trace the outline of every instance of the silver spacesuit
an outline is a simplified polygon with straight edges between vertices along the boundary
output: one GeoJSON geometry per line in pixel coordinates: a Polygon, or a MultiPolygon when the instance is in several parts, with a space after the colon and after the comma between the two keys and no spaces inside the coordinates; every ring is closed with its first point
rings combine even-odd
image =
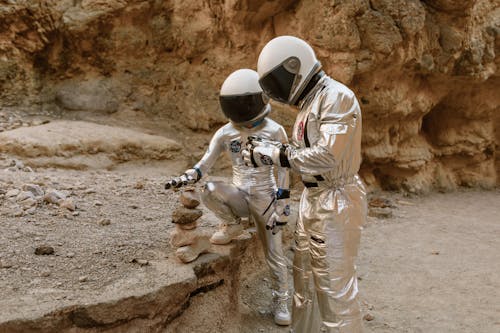
{"type": "MultiPolygon", "coordinates": [[[[264,252],[274,280],[276,291],[285,298],[288,294],[287,270],[281,242],[282,236],[280,231],[273,235],[271,230],[266,229],[266,225],[270,217],[275,211],[274,204],[277,188],[274,173],[274,167],[270,165],[258,168],[247,167],[242,160],[240,152],[243,140],[253,135],[284,143],[288,141],[286,134],[282,126],[268,118],[263,118],[262,123],[251,129],[235,127],[232,123],[228,123],[216,132],[205,155],[194,167],[201,170],[202,174],[206,174],[221,154],[225,152],[231,157],[233,177],[231,185],[224,182],[207,182],[202,197],[204,204],[220,218],[228,224],[239,223],[240,218],[251,215],[254,220],[259,237],[264,247],[264,252]]],[[[289,189],[288,169],[279,167],[278,172],[278,188],[289,189]]]]}
{"type": "Polygon", "coordinates": [[[270,41],[260,54],[258,69],[261,87],[270,97],[288,104],[296,105],[300,110],[293,128],[292,139],[289,147],[278,144],[268,144],[257,141],[250,143],[242,153],[247,164],[252,160],[254,166],[266,164],[271,160],[273,164],[289,167],[300,174],[305,186],[300,202],[299,213],[295,234],[293,330],[297,333],[338,332],[356,333],[363,331],[357,295],[358,291],[355,265],[360,239],[360,235],[366,214],[366,195],[365,188],[358,175],[361,159],[361,111],[354,93],[344,85],[325,75],[310,46],[299,38],[284,36],[270,41]]]}
{"type": "Polygon", "coordinates": [[[289,298],[287,275],[287,266],[282,247],[282,236],[281,227],[287,222],[289,213],[289,170],[278,166],[277,173],[277,185],[274,173],[275,167],[271,165],[255,168],[246,166],[241,155],[241,150],[248,138],[256,136],[270,141],[288,144],[288,138],[283,127],[267,117],[271,109],[267,99],[258,83],[258,73],[252,70],[242,69],[232,73],[222,85],[219,98],[222,110],[231,121],[219,129],[212,138],[207,151],[198,163],[173,182],[177,186],[183,183],[199,181],[211,168],[223,152],[228,154],[232,163],[232,182],[212,181],[206,183],[201,196],[203,203],[223,221],[220,229],[212,235],[211,242],[215,244],[226,244],[243,232],[240,222],[242,217],[253,217],[258,236],[264,248],[264,253],[272,275],[274,304],[273,305],[274,321],[280,325],[290,325],[291,316],[286,303],[289,298]]]}

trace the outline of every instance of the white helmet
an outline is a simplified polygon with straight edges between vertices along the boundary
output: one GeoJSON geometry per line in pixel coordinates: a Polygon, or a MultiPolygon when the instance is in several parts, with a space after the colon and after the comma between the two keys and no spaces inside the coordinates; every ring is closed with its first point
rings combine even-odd
{"type": "Polygon", "coordinates": [[[273,39],[266,44],[259,55],[257,69],[260,78],[259,82],[265,93],[271,98],[283,103],[290,104],[295,104],[309,82],[315,74],[319,72],[321,68],[321,64],[317,59],[315,54],[311,46],[301,39],[290,36],[281,36],[273,39]]]}
{"type": "Polygon", "coordinates": [[[219,99],[223,113],[234,123],[240,125],[245,125],[254,123],[265,117],[270,111],[270,107],[268,103],[268,99],[263,92],[258,82],[259,77],[256,71],[248,69],[239,69],[228,76],[221,87],[219,99]]]}

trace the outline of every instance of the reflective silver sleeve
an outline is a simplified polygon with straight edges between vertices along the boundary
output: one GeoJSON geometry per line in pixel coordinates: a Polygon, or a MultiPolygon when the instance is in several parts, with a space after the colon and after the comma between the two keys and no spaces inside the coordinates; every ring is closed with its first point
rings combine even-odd
{"type": "Polygon", "coordinates": [[[317,131],[319,128],[319,133],[307,133],[313,137],[314,136],[320,139],[310,147],[293,149],[289,149],[287,153],[291,168],[302,174],[313,175],[323,174],[331,171],[338,167],[337,165],[345,156],[349,154],[351,140],[356,130],[357,120],[360,113],[359,106],[354,96],[349,102],[344,101],[337,103],[328,103],[324,102],[324,108],[321,112],[320,119],[317,120],[318,124],[308,124],[307,131],[317,131]]]}
{"type": "MultiPolygon", "coordinates": [[[[290,180],[289,173],[289,168],[282,167],[278,167],[277,170],[277,184],[278,188],[285,189],[289,189],[289,184],[290,180]]],[[[277,136],[276,140],[284,144],[288,144],[288,137],[283,127],[280,126],[277,136]]]]}
{"type": "Polygon", "coordinates": [[[208,148],[201,160],[193,168],[198,168],[201,172],[203,178],[215,163],[218,158],[223,151],[224,147],[223,146],[223,141],[224,131],[221,127],[214,135],[212,138],[208,148]]]}

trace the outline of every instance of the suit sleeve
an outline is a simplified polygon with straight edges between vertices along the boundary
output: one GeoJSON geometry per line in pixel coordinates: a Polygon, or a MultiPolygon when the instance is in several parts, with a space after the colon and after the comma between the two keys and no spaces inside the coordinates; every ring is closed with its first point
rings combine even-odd
{"type": "Polygon", "coordinates": [[[224,131],[221,127],[214,135],[211,140],[208,148],[201,160],[193,168],[198,168],[201,172],[202,177],[206,175],[208,171],[212,168],[216,161],[223,151],[224,148],[223,143],[224,131]]]}

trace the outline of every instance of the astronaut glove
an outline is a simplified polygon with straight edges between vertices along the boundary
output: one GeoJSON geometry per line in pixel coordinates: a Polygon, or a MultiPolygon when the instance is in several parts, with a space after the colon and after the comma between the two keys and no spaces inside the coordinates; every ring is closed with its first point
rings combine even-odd
{"type": "Polygon", "coordinates": [[[270,217],[265,229],[272,230],[273,235],[279,232],[288,222],[288,218],[290,214],[290,204],[289,206],[290,191],[287,189],[279,189],[276,193],[276,199],[274,203],[274,210],[270,217]]]}
{"type": "Polygon", "coordinates": [[[283,157],[287,157],[285,153],[287,146],[284,145],[278,142],[266,140],[261,138],[250,136],[246,144],[246,148],[242,150],[242,156],[246,166],[253,167],[259,167],[265,165],[270,165],[275,164],[279,166],[287,166],[282,164],[283,157]]]}
{"type": "Polygon", "coordinates": [[[172,178],[172,179],[165,184],[165,189],[178,188],[189,184],[193,184],[197,182],[201,177],[201,171],[197,168],[193,168],[185,171],[181,176],[172,178]]]}

